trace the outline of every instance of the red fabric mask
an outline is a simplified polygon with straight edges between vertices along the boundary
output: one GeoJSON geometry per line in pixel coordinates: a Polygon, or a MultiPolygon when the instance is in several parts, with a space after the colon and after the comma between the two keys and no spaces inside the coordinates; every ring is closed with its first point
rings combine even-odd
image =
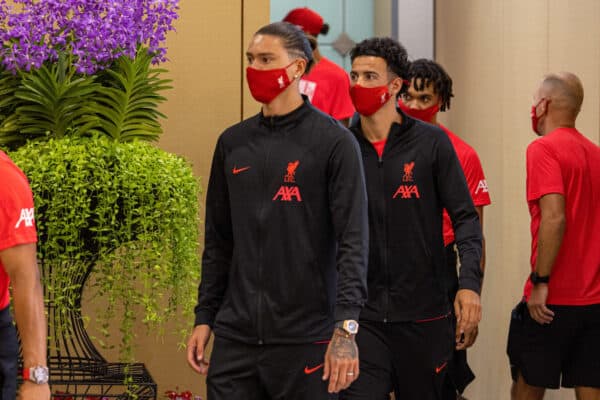
{"type": "Polygon", "coordinates": [[[532,129],[534,132],[534,133],[538,134],[537,127],[539,122],[539,118],[537,115],[536,110],[537,106],[536,105],[532,105],[530,114],[531,118],[532,129]]]}
{"type": "Polygon", "coordinates": [[[365,116],[370,116],[379,110],[391,97],[389,90],[387,85],[380,86],[376,87],[368,88],[356,84],[350,88],[350,95],[353,103],[358,113],[365,116]]]}
{"type": "Polygon", "coordinates": [[[537,135],[541,135],[538,130],[539,121],[541,116],[537,116],[537,108],[539,105],[544,99],[545,98],[541,98],[538,103],[534,105],[532,105],[530,114],[531,118],[532,129],[537,135]]]}
{"type": "Polygon", "coordinates": [[[439,103],[424,109],[415,109],[408,107],[401,99],[398,103],[401,110],[406,114],[412,117],[420,120],[426,122],[431,123],[436,114],[438,113],[440,108],[439,103]]]}
{"type": "Polygon", "coordinates": [[[268,104],[272,101],[288,87],[291,83],[287,73],[287,68],[294,63],[293,62],[285,67],[281,68],[265,70],[261,70],[250,67],[247,67],[246,71],[246,75],[250,91],[255,100],[264,104],[268,104]]]}

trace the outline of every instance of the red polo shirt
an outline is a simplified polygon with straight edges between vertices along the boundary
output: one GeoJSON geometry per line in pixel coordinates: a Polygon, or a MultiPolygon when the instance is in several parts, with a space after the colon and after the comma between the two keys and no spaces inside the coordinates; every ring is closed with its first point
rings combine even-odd
{"type": "MultiPolygon", "coordinates": [[[[34,216],[34,206],[32,194],[26,177],[23,173],[8,157],[4,152],[0,151],[0,251],[22,244],[35,243],[37,239],[34,216]]],[[[9,277],[0,261],[0,310],[9,305],[9,277]]]]}
{"type": "MultiPolygon", "coordinates": [[[[600,147],[592,142],[573,128],[559,128],[531,143],[527,150],[527,198],[531,219],[532,248],[530,261],[533,269],[537,259],[538,234],[541,216],[539,199],[548,194],[562,194],[565,200],[566,225],[561,246],[553,267],[549,284],[547,304],[560,305],[587,305],[600,303],[600,147]]],[[[532,285],[528,278],[525,285],[524,294],[527,299],[531,292],[532,285]]]]}
{"type": "MultiPolygon", "coordinates": [[[[453,146],[465,176],[466,180],[473,202],[475,206],[485,206],[491,204],[488,188],[479,157],[473,148],[440,123],[439,127],[445,131],[453,146]]],[[[453,242],[455,238],[451,220],[446,210],[443,211],[443,231],[444,245],[446,246],[453,242]]]]}

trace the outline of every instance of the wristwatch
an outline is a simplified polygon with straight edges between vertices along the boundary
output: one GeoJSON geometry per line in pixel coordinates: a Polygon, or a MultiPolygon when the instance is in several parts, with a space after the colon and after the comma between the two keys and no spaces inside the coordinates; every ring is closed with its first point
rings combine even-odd
{"type": "Polygon", "coordinates": [[[48,383],[49,377],[49,372],[48,367],[38,365],[38,366],[31,367],[27,369],[23,369],[23,379],[33,382],[37,384],[44,384],[48,383]]]}
{"type": "Polygon", "coordinates": [[[349,320],[340,321],[335,324],[335,327],[338,328],[342,330],[349,335],[356,335],[358,331],[359,325],[357,321],[349,319],[349,320]]]}
{"type": "Polygon", "coordinates": [[[545,276],[541,276],[535,271],[533,271],[530,275],[530,280],[534,286],[540,283],[549,283],[550,275],[545,276]]]}

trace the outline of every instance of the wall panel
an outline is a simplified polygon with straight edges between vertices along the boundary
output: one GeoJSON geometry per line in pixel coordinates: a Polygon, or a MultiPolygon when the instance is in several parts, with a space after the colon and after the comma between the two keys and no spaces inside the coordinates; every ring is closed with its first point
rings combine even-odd
{"type": "MultiPolygon", "coordinates": [[[[586,96],[578,125],[584,133],[597,142],[599,138],[600,60],[599,26],[600,4],[594,0],[533,0],[524,2],[516,0],[437,0],[436,5],[436,57],[453,78],[455,97],[452,101],[452,110],[440,119],[478,151],[487,176],[493,204],[485,209],[485,231],[487,242],[487,263],[483,297],[483,318],[477,343],[468,355],[477,378],[467,391],[466,397],[470,399],[509,399],[510,378],[508,360],[505,354],[510,311],[519,299],[529,270],[530,243],[529,218],[525,200],[525,149],[535,136],[531,130],[529,114],[533,93],[545,73],[570,69],[583,79],[586,96]]],[[[570,390],[548,391],[546,400],[574,398],[570,390]]]]}
{"type": "Polygon", "coordinates": [[[600,35],[600,2],[596,1],[560,0],[549,0],[548,4],[549,20],[549,34],[548,71],[572,71],[580,77],[584,86],[585,96],[582,110],[577,122],[577,127],[589,138],[598,142],[600,138],[600,79],[600,46],[598,42],[600,35]]]}

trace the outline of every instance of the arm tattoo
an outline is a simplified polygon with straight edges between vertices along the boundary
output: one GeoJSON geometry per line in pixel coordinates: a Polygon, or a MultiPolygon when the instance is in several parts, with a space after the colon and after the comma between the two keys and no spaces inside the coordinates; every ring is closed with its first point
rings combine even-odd
{"type": "Polygon", "coordinates": [[[333,337],[331,341],[331,355],[336,358],[341,359],[356,359],[358,354],[357,346],[353,338],[346,337],[338,334],[334,333],[333,337]]]}

